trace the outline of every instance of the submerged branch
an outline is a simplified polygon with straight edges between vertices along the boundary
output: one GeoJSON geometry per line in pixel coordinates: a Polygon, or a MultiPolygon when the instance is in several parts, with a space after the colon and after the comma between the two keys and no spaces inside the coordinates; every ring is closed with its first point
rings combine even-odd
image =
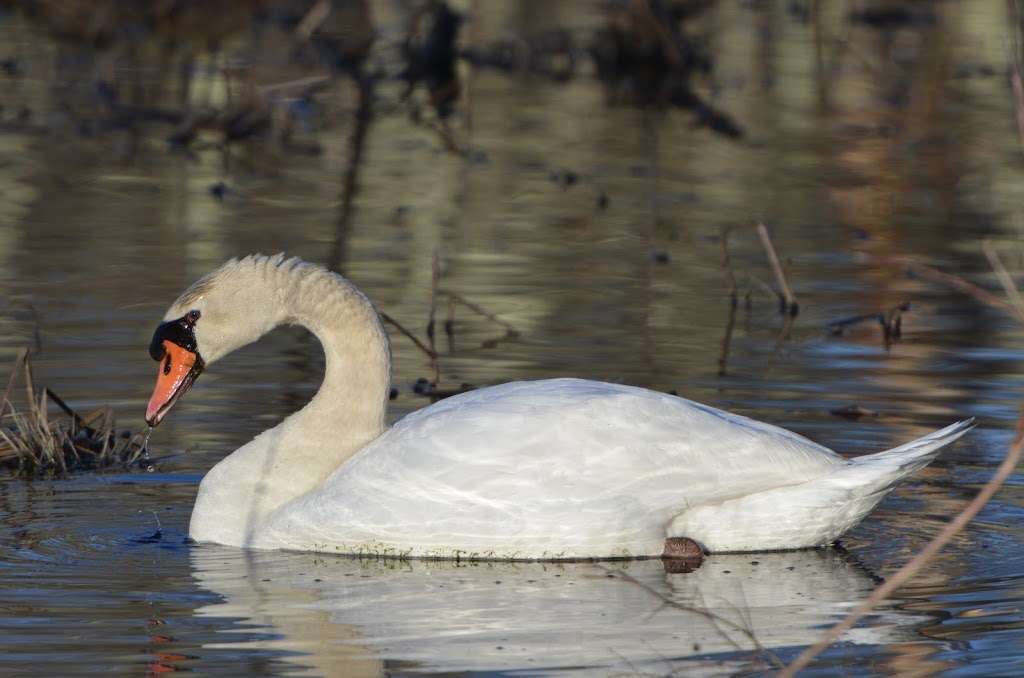
{"type": "Polygon", "coordinates": [[[1005,311],[1024,323],[1024,307],[1019,307],[1003,299],[989,291],[961,277],[940,270],[932,266],[921,263],[910,257],[904,256],[870,255],[878,260],[883,262],[897,265],[918,276],[948,285],[964,293],[985,305],[1005,311]]]}

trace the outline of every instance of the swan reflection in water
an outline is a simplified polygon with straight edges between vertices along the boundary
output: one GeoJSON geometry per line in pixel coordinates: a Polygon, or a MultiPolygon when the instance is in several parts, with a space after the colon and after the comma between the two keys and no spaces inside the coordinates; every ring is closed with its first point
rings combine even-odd
{"type": "MultiPolygon", "coordinates": [[[[539,673],[588,667],[587,675],[685,670],[689,675],[771,666],[773,649],[806,645],[868,594],[875,584],[870,574],[837,550],[709,556],[697,571],[670,574],[659,560],[594,563],[536,563],[369,560],[315,554],[241,550],[204,544],[191,550],[193,573],[199,584],[224,600],[198,609],[196,615],[223,619],[249,635],[244,642],[233,641],[231,629],[209,647],[280,651],[283,659],[318,675],[379,676],[396,671],[494,671],[520,669],[539,673]],[[271,639],[251,640],[254,625],[268,631],[271,639]]],[[[914,628],[926,618],[889,608],[878,611],[840,641],[855,644],[884,644],[915,639],[914,628]]]]}

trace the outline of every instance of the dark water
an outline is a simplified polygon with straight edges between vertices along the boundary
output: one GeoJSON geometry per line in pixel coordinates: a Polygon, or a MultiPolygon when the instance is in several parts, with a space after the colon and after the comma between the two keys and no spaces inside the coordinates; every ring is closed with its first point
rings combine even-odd
{"type": "MultiPolygon", "coordinates": [[[[37,342],[36,376],[81,410],[110,403],[125,426],[139,429],[154,370],[145,350],[154,325],[183,287],[230,256],[279,250],[338,265],[388,313],[420,333],[428,321],[433,253],[440,262],[440,283],[512,323],[520,337],[460,308],[452,347],[440,336],[442,386],[573,375],[667,390],[787,427],[848,454],[882,450],[965,416],[978,416],[979,427],[893,494],[835,550],[712,557],[694,574],[666,574],[659,561],[603,565],[386,563],[186,545],[184,533],[199,478],[213,463],[308,400],[318,384],[323,357],[312,339],[295,331],[278,331],[210,369],[152,438],[155,471],[107,472],[54,481],[0,481],[0,673],[60,675],[191,670],[204,675],[400,675],[439,672],[719,675],[764,670],[793,656],[903,563],[970,499],[1005,454],[1023,388],[1020,326],[1001,313],[879,261],[879,255],[907,255],[996,287],[980,248],[991,237],[1013,271],[1020,267],[1020,211],[1024,169],[1006,78],[1006,19],[1002,3],[942,3],[934,20],[887,34],[845,23],[845,3],[826,3],[817,30],[779,3],[720,3],[702,25],[719,58],[705,90],[746,129],[738,142],[694,126],[689,113],[612,106],[590,76],[563,83],[477,70],[470,71],[472,127],[461,117],[452,126],[469,155],[447,153],[435,132],[400,113],[381,114],[368,128],[351,225],[340,234],[341,188],[349,157],[351,93],[344,89],[307,133],[324,147],[319,157],[238,147],[228,172],[218,150],[171,155],[158,135],[133,149],[122,130],[84,139],[51,114],[48,133],[9,127],[0,135],[0,359],[37,342]],[[772,277],[750,223],[769,223],[802,311],[787,323],[763,287],[772,277]],[[901,340],[886,348],[877,323],[864,323],[832,337],[827,323],[905,302],[901,340]],[[729,251],[742,303],[732,319],[721,234],[732,226],[729,251]],[[850,422],[829,412],[853,404],[881,414],[850,422]],[[568,169],[579,176],[570,187],[551,180],[568,169]],[[221,201],[209,191],[219,181],[231,188],[221,201]]],[[[1024,550],[1022,477],[1017,473],[977,520],[892,602],[867,619],[816,663],[813,672],[1009,675],[1024,672],[1024,550]]],[[[28,73],[3,83],[5,99],[50,111],[49,48],[15,16],[0,28],[28,73]]],[[[485,11],[479,34],[510,22],[523,31],[538,30],[595,9],[584,1],[546,12],[541,2],[485,11]]],[[[409,385],[432,372],[422,353],[395,334],[393,419],[427,404],[409,385]]]]}

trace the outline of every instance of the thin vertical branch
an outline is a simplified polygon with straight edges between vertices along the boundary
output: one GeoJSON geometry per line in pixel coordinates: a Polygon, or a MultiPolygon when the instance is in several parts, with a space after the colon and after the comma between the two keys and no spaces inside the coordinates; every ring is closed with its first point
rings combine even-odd
{"type": "Polygon", "coordinates": [[[455,316],[455,300],[449,296],[447,302],[447,317],[445,323],[445,331],[448,343],[448,352],[452,354],[455,350],[454,338],[455,316]]]}
{"type": "Polygon", "coordinates": [[[779,259],[768,232],[764,224],[759,222],[756,228],[772,269],[778,286],[781,291],[781,309],[792,316],[797,315],[799,309],[797,301],[787,282],[779,259]]]}
{"type": "Polygon", "coordinates": [[[738,286],[735,274],[732,267],[731,254],[729,248],[729,240],[733,227],[725,227],[722,232],[721,238],[723,254],[722,265],[726,272],[730,285],[730,295],[734,307],[737,303],[738,291],[738,286]]]}
{"type": "Polygon", "coordinates": [[[724,336],[722,342],[721,352],[718,361],[718,376],[721,377],[727,376],[728,370],[728,359],[730,351],[731,341],[734,330],[738,304],[734,295],[731,302],[724,336]]]}

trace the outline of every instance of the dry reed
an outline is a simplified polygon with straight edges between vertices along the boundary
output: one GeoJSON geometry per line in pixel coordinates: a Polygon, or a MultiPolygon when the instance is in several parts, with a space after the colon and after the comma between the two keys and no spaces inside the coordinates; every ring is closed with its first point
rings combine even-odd
{"type": "Polygon", "coordinates": [[[138,461],[144,453],[144,439],[141,433],[133,435],[128,431],[117,432],[113,410],[107,406],[81,416],[48,388],[36,389],[28,353],[25,349],[16,360],[0,403],[0,466],[23,478],[60,477],[77,470],[88,470],[120,465],[126,467],[138,461]],[[12,393],[19,374],[24,377],[25,405],[20,411],[12,401],[12,393]],[[60,413],[50,412],[50,404],[56,405],[60,413]]]}

